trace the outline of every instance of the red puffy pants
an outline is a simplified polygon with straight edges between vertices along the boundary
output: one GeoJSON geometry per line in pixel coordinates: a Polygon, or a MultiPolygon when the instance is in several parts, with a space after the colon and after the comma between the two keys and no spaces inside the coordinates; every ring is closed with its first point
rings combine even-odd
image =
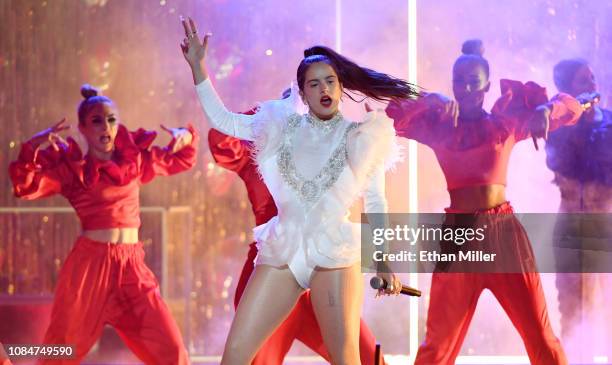
{"type": "MultiPolygon", "coordinates": [[[[324,358],[329,362],[329,356],[323,342],[320,329],[313,310],[310,295],[310,291],[306,291],[299,299],[291,313],[287,318],[266,341],[253,360],[253,365],[281,365],[294,340],[297,339],[324,358]]],[[[359,340],[361,363],[365,365],[374,365],[375,359],[376,339],[363,320],[360,322],[360,336],[359,340]]],[[[254,261],[257,254],[257,248],[253,242],[250,247],[249,253],[239,280],[236,291],[234,304],[237,306],[249,279],[254,269],[254,261]]]]}
{"type": "MultiPolygon", "coordinates": [[[[531,364],[548,365],[567,364],[567,360],[559,340],[555,337],[550,324],[545,300],[538,272],[524,272],[522,273],[434,273],[432,279],[426,329],[426,337],[417,354],[415,365],[430,365],[434,364],[447,365],[455,364],[455,360],[459,353],[477,304],[480,295],[485,288],[490,290],[497,299],[519,333],[525,345],[531,364]]],[[[507,217],[514,212],[508,202],[495,208],[477,213],[488,215],[488,234],[494,237],[504,235],[504,244],[510,244],[514,249],[526,252],[531,252],[529,240],[515,216],[507,217]],[[514,233],[509,241],[508,232],[514,233]]],[[[448,213],[464,213],[448,211],[448,213]]]]}
{"type": "Polygon", "coordinates": [[[127,346],[146,364],[189,364],[189,359],[180,332],[167,307],[160,296],[158,283],[154,275],[144,262],[144,252],[142,244],[117,244],[96,242],[80,236],[62,267],[54,297],[51,322],[44,339],[44,344],[69,344],[75,346],[75,356],[68,360],[44,360],[43,363],[62,364],[79,364],[100,336],[104,325],[108,324],[114,327],[127,346]]]}

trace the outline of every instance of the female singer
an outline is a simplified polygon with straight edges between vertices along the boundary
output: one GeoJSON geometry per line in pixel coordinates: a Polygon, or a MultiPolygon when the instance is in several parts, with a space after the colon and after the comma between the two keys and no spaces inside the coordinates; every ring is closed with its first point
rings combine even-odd
{"type": "MultiPolygon", "coordinates": [[[[209,34],[200,43],[194,21],[182,22],[187,36],[181,46],[186,60],[191,68],[198,95],[209,121],[221,132],[255,143],[258,169],[278,208],[278,215],[253,230],[259,250],[255,269],[238,306],[223,355],[222,364],[248,364],[268,337],[288,315],[305,289],[310,288],[312,304],[332,364],[359,364],[359,322],[363,287],[360,272],[360,234],[358,226],[347,222],[346,211],[361,192],[365,191],[366,212],[384,213],[386,209],[384,190],[384,164],[391,156],[396,136],[391,121],[384,114],[376,111],[368,113],[364,122],[359,124],[347,121],[337,109],[344,89],[356,91],[378,100],[412,96],[416,94],[414,88],[404,81],[360,66],[328,48],[319,46],[307,49],[297,71],[298,90],[293,90],[290,97],[284,100],[262,103],[258,112],[252,116],[228,112],[217,95],[208,76],[206,57],[209,34]],[[296,104],[298,94],[307,106],[309,113],[299,114],[296,104]]],[[[380,273],[392,285],[388,292],[399,292],[401,286],[393,274],[380,273]]]]}

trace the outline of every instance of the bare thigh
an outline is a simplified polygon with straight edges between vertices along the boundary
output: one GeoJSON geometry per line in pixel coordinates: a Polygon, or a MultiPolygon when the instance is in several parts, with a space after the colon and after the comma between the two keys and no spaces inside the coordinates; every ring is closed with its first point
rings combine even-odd
{"type": "Polygon", "coordinates": [[[363,281],[358,263],[348,268],[332,269],[316,269],[311,281],[311,295],[314,311],[320,327],[325,345],[329,352],[333,364],[360,364],[359,351],[359,338],[360,316],[363,299],[363,281]]]}
{"type": "Polygon", "coordinates": [[[298,284],[290,270],[286,267],[278,268],[266,265],[259,265],[255,269],[237,308],[235,317],[232,323],[223,354],[222,364],[249,364],[265,341],[290,313],[303,290],[298,284]]]}

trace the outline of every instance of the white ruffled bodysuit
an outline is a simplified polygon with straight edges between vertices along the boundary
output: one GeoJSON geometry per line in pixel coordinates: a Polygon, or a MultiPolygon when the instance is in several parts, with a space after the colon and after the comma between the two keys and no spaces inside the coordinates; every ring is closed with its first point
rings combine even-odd
{"type": "Polygon", "coordinates": [[[246,115],[229,112],[218,97],[209,79],[195,86],[205,114],[216,129],[241,139],[254,141],[257,149],[256,158],[259,171],[278,208],[278,215],[253,230],[259,251],[256,264],[266,264],[274,266],[288,266],[302,287],[307,288],[315,267],[328,268],[348,267],[360,261],[360,225],[348,221],[348,211],[355,200],[364,192],[365,213],[385,213],[387,209],[384,185],[384,166],[397,151],[393,123],[384,112],[377,111],[369,112],[362,123],[354,123],[344,119],[340,112],[330,120],[322,121],[311,115],[299,113],[300,105],[297,90],[293,90],[288,99],[263,102],[255,115],[246,115]]]}

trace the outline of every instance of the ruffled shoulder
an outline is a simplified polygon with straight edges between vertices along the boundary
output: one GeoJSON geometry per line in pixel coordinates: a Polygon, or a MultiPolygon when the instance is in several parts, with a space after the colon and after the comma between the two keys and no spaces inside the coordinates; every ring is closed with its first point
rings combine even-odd
{"type": "Polygon", "coordinates": [[[528,137],[530,133],[528,122],[532,117],[538,106],[549,102],[546,89],[534,82],[523,83],[518,81],[504,79],[500,80],[501,96],[496,102],[491,111],[492,116],[497,120],[503,122],[503,126],[507,132],[514,135],[517,140],[521,140],[528,137]]]}
{"type": "Polygon", "coordinates": [[[300,100],[299,93],[296,83],[293,83],[291,87],[291,93],[289,97],[279,100],[272,100],[260,103],[255,114],[254,137],[255,146],[253,153],[256,160],[259,164],[271,156],[281,143],[283,134],[288,125],[290,118],[295,115],[300,115],[306,112],[306,108],[300,100]]]}
{"type": "Polygon", "coordinates": [[[392,168],[397,162],[401,160],[401,150],[396,140],[396,136],[393,120],[388,117],[384,111],[380,110],[375,110],[366,114],[363,121],[357,124],[349,133],[347,141],[348,161],[351,168],[360,184],[365,184],[379,166],[384,165],[387,170],[392,168]]]}
{"type": "Polygon", "coordinates": [[[115,139],[115,151],[121,155],[132,154],[136,153],[138,151],[143,151],[149,149],[157,136],[157,132],[140,128],[134,131],[130,131],[123,125],[119,125],[117,135],[115,139]]]}
{"type": "MultiPolygon", "coordinates": [[[[128,131],[127,135],[124,133],[121,135],[125,137],[134,145],[140,150],[145,150],[150,147],[157,136],[157,131],[152,131],[146,130],[142,128],[137,129],[139,130],[133,131],[128,131]]],[[[127,128],[120,126],[120,128],[123,127],[127,132],[127,128]]]]}
{"type": "Polygon", "coordinates": [[[33,159],[34,163],[46,169],[56,167],[59,163],[71,162],[73,163],[82,161],[83,157],[83,154],[77,142],[71,137],[67,137],[67,144],[61,143],[56,145],[60,148],[56,150],[51,146],[46,147],[48,148],[33,151],[34,153],[33,159]]]}
{"type": "Polygon", "coordinates": [[[139,177],[142,158],[142,152],[146,150],[150,147],[157,135],[155,131],[148,131],[141,128],[131,133],[124,125],[119,125],[117,135],[115,139],[115,151],[112,159],[107,161],[98,160],[90,155],[87,156],[86,160],[84,173],[82,178],[83,182],[86,186],[91,186],[97,183],[103,175],[108,178],[114,183],[121,186],[129,183],[133,180],[139,177]]]}
{"type": "Polygon", "coordinates": [[[524,84],[519,81],[504,79],[500,80],[501,97],[496,102],[492,110],[492,114],[506,115],[516,111],[533,110],[538,106],[548,102],[548,98],[546,88],[541,86],[534,82],[530,81],[524,84]]]}

